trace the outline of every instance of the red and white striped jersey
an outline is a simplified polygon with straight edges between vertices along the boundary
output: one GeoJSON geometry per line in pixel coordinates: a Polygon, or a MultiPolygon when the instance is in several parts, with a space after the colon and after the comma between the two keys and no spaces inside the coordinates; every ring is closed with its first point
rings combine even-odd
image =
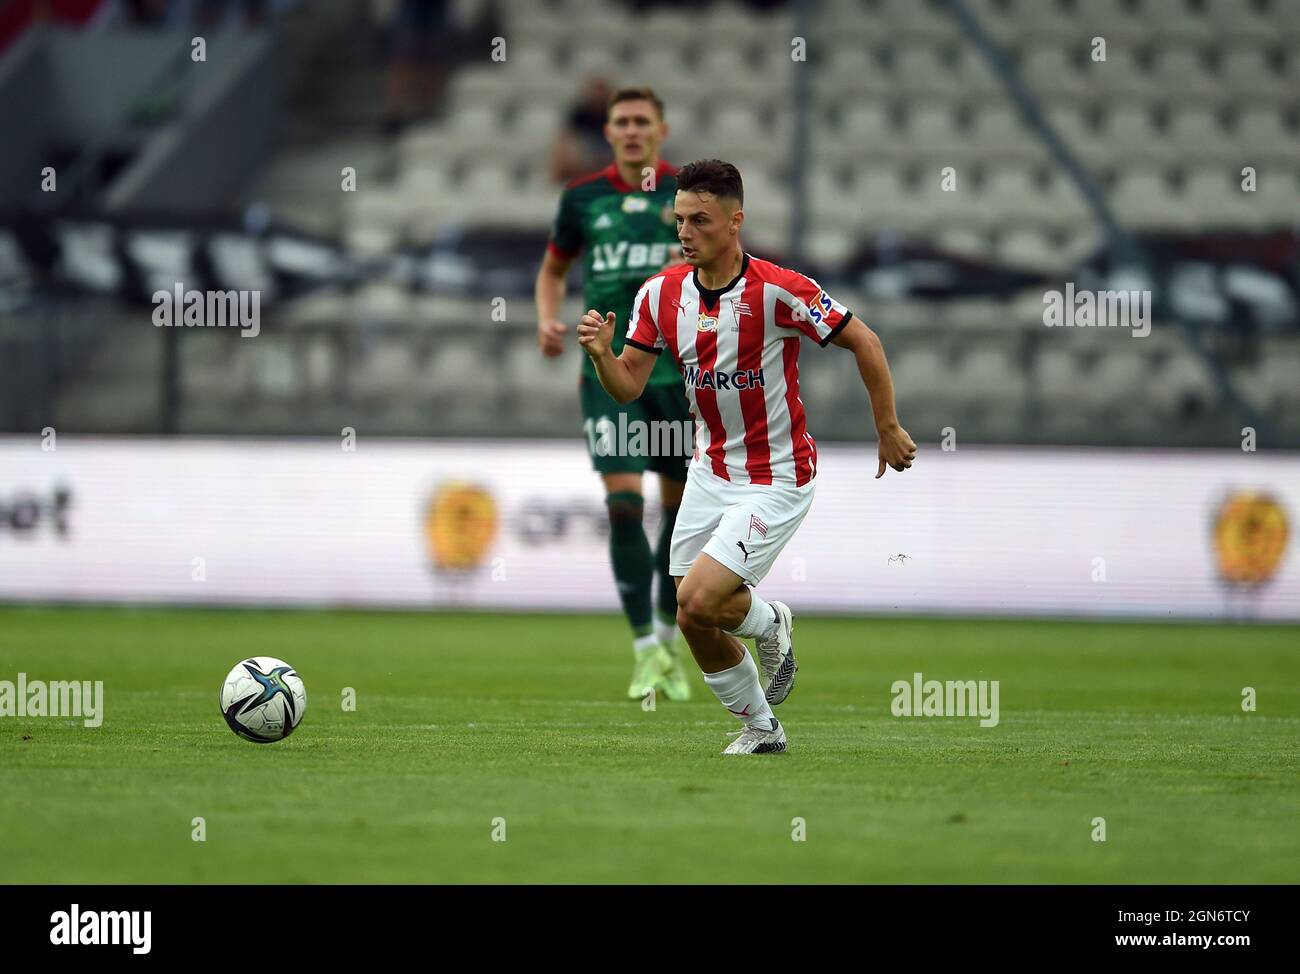
{"type": "Polygon", "coordinates": [[[745,254],[739,276],[721,290],[702,289],[692,267],[678,264],[646,280],[638,292],[630,315],[626,344],[657,354],[667,347],[681,370],[696,429],[693,464],[703,464],[720,478],[740,484],[804,485],[816,476],[816,444],[806,428],[804,408],[799,395],[798,359],[801,333],[825,346],[851,320],[851,312],[827,295],[817,282],[799,273],[745,254]]]}

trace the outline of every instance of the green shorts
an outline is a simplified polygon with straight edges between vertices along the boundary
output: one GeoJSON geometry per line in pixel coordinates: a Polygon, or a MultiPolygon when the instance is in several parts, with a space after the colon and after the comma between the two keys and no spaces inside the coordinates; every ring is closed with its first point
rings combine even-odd
{"type": "Polygon", "coordinates": [[[601,474],[657,472],[684,483],[694,446],[694,423],[681,385],[648,384],[639,399],[625,405],[618,404],[594,378],[584,375],[580,378],[580,400],[584,419],[583,430],[588,451],[594,469],[601,474]]]}

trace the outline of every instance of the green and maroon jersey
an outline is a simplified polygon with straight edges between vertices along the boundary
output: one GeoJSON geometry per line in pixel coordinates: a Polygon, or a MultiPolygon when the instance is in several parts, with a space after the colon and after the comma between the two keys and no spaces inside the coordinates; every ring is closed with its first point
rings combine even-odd
{"type": "MultiPolygon", "coordinates": [[[[680,261],[680,249],[672,208],[676,190],[676,167],[660,161],[651,192],[625,183],[613,163],[601,171],[572,180],[564,189],[547,249],[566,261],[582,254],[584,266],[584,310],[591,307],[603,313],[613,310],[617,316],[612,346],[615,353],[621,353],[632,303],[644,281],[661,270],[668,261],[680,261]]],[[[649,384],[681,384],[682,378],[669,356],[660,356],[648,380],[649,384]]],[[[583,373],[595,378],[595,369],[588,356],[583,355],[583,373]]]]}

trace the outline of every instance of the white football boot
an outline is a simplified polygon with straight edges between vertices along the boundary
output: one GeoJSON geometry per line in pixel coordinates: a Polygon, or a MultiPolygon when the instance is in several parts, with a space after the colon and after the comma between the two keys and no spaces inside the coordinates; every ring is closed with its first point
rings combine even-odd
{"type": "Polygon", "coordinates": [[[787,748],[787,740],[783,727],[776,718],[771,718],[771,729],[763,729],[747,725],[739,732],[737,738],[724,749],[723,754],[755,754],[784,752],[787,748]]]}
{"type": "Polygon", "coordinates": [[[754,641],[762,671],[765,696],[769,705],[775,706],[783,702],[789,695],[793,688],[798,668],[792,644],[793,620],[791,611],[785,603],[774,600],[771,605],[777,614],[778,622],[768,637],[754,641]]]}

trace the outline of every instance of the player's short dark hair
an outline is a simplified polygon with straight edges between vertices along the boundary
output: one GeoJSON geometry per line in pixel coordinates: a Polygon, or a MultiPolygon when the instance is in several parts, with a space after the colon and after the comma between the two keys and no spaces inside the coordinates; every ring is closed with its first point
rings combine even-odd
{"type": "Polygon", "coordinates": [[[676,174],[677,188],[682,191],[707,192],[717,197],[733,198],[743,207],[743,182],[739,171],[733,164],[717,159],[708,159],[692,162],[682,167],[676,174]]]}
{"type": "Polygon", "coordinates": [[[646,100],[653,104],[660,120],[664,120],[664,103],[650,86],[630,86],[616,89],[610,96],[607,105],[607,115],[617,103],[635,100],[646,100]]]}

